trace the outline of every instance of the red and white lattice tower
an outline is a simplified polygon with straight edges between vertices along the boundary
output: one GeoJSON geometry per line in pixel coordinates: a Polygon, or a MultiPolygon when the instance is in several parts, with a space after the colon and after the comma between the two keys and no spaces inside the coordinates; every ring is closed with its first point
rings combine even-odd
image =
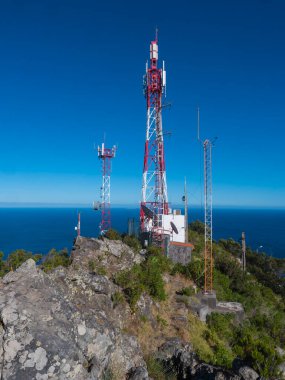
{"type": "Polygon", "coordinates": [[[105,143],[102,143],[102,147],[98,146],[98,157],[102,162],[102,176],[101,199],[100,205],[101,213],[101,222],[99,226],[101,235],[102,235],[111,228],[111,205],[110,200],[111,190],[110,186],[111,170],[111,161],[115,156],[116,150],[116,146],[110,149],[105,147],[105,143]]]}
{"type": "Polygon", "coordinates": [[[142,233],[151,233],[153,242],[161,243],[163,238],[163,215],[168,213],[168,202],[166,176],[163,135],[162,122],[161,110],[162,112],[162,96],[166,91],[166,72],[164,68],[164,60],[162,68],[158,68],[158,41],[156,33],[155,41],[151,41],[150,48],[150,68],[146,62],[146,73],[144,77],[144,90],[147,106],[147,112],[146,135],[143,171],[142,195],[140,213],[140,225],[142,233]],[[153,218],[149,218],[145,213],[146,209],[141,206],[145,206],[151,210],[153,214],[153,218]]]}

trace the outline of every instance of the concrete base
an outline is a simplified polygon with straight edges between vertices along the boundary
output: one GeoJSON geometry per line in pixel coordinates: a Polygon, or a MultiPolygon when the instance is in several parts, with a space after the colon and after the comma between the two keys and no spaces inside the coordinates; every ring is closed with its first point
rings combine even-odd
{"type": "Polygon", "coordinates": [[[244,310],[242,304],[235,302],[217,302],[215,291],[210,294],[200,293],[193,297],[189,297],[188,307],[199,316],[199,319],[204,322],[206,321],[208,314],[209,316],[212,312],[224,314],[230,313],[235,315],[238,321],[242,321],[244,316],[244,310]]]}
{"type": "Polygon", "coordinates": [[[210,293],[202,293],[201,297],[200,295],[201,303],[202,303],[212,309],[215,309],[217,305],[217,302],[216,293],[214,292],[210,293]]]}

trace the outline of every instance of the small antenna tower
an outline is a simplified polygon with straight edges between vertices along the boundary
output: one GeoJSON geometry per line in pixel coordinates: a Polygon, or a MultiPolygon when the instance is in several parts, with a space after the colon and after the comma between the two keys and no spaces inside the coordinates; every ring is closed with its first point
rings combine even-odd
{"type": "Polygon", "coordinates": [[[102,176],[101,197],[101,201],[100,205],[101,213],[101,221],[99,226],[100,230],[100,234],[103,235],[111,228],[111,204],[110,200],[111,192],[110,184],[111,176],[111,161],[115,156],[117,148],[114,145],[111,149],[109,148],[105,148],[105,143],[102,143],[101,147],[98,145],[98,157],[102,163],[102,176]]]}
{"type": "Polygon", "coordinates": [[[242,232],[242,269],[244,273],[246,270],[246,247],[245,232],[242,232]]]}
{"type": "Polygon", "coordinates": [[[204,155],[204,231],[204,245],[205,243],[204,252],[204,294],[213,294],[213,263],[212,240],[212,148],[213,144],[211,140],[207,139],[203,141],[200,140],[200,111],[198,107],[198,141],[202,142],[204,155]]]}
{"type": "Polygon", "coordinates": [[[79,211],[78,214],[78,220],[76,229],[77,231],[77,235],[78,237],[81,236],[81,216],[79,211]]]}

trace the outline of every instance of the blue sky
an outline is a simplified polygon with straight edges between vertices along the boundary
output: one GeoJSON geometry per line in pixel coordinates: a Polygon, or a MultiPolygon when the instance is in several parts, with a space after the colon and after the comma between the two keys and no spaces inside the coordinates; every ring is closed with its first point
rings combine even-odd
{"type": "Polygon", "coordinates": [[[3,0],[0,6],[0,46],[1,50],[0,71],[0,202],[89,203],[99,198],[100,168],[93,145],[101,143],[105,132],[107,145],[119,144],[118,154],[113,163],[112,186],[112,201],[117,204],[138,204],[140,196],[146,118],[145,100],[142,93],[142,78],[149,53],[149,42],[153,38],[155,27],[159,27],[159,56],[166,61],[167,77],[167,100],[173,104],[163,115],[163,129],[172,133],[165,141],[167,172],[170,202],[176,203],[180,201],[185,175],[188,181],[190,205],[201,205],[201,149],[196,139],[196,110],[199,105],[201,112],[201,133],[204,138],[218,137],[213,153],[213,196],[215,205],[254,206],[274,207],[285,206],[284,147],[285,129],[285,50],[285,2],[281,0],[257,0],[141,1],[115,1],[60,0],[25,1],[3,0]]]}

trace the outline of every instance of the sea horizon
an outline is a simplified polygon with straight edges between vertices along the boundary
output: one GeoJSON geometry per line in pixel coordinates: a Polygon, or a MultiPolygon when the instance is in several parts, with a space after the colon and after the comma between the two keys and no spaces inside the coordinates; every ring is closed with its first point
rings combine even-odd
{"type": "MultiPolygon", "coordinates": [[[[4,252],[5,256],[17,249],[23,249],[36,253],[47,254],[52,248],[61,249],[66,248],[71,251],[73,245],[73,241],[76,236],[77,212],[81,211],[81,235],[87,237],[99,237],[100,211],[95,211],[90,207],[79,207],[0,207],[0,251],[4,252]]],[[[275,257],[285,258],[285,243],[283,239],[285,232],[285,209],[263,209],[257,208],[253,209],[245,208],[213,207],[213,240],[232,238],[238,242],[243,231],[246,235],[246,243],[252,250],[265,253],[275,257]]],[[[137,229],[139,224],[139,206],[135,207],[112,207],[112,227],[122,233],[127,232],[129,218],[135,218],[137,229]]],[[[188,207],[189,222],[199,219],[203,221],[204,216],[203,207],[188,207]]]]}
{"type": "MultiPolygon", "coordinates": [[[[92,208],[93,206],[92,202],[88,203],[76,203],[46,202],[0,202],[0,209],[3,208],[85,208],[92,208]]],[[[235,205],[215,204],[212,209],[239,209],[258,210],[256,209],[265,210],[285,210],[285,205],[275,206],[277,205],[235,205]]],[[[139,201],[137,204],[133,203],[112,203],[111,208],[129,208],[134,209],[139,207],[140,203],[139,201]]],[[[180,208],[184,209],[184,203],[169,203],[172,208],[180,208]]],[[[188,207],[188,209],[199,209],[204,207],[198,204],[194,204],[188,207]]]]}

